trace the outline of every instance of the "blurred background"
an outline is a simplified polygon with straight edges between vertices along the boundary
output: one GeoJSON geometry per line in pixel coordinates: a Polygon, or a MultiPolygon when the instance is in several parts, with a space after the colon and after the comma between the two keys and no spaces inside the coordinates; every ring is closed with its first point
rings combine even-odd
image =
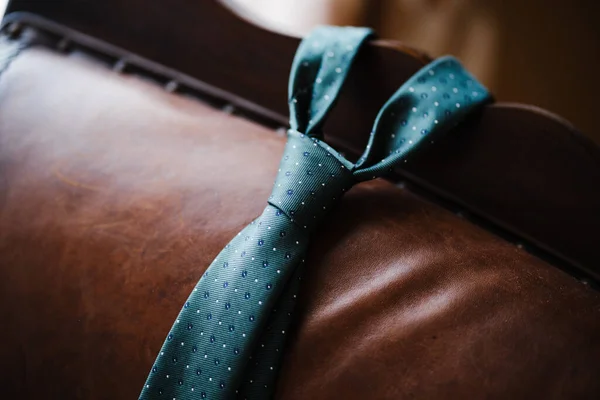
{"type": "Polygon", "coordinates": [[[227,0],[233,5],[246,10],[248,14],[281,31],[302,35],[318,24],[359,25],[374,27],[380,38],[395,39],[435,57],[446,54],[455,55],[485,84],[492,90],[498,100],[533,104],[549,110],[569,120],[579,129],[600,144],[600,119],[596,116],[600,87],[600,74],[597,70],[600,65],[600,0],[227,0]]]}
{"type": "MultiPolygon", "coordinates": [[[[600,144],[600,118],[596,117],[600,85],[600,73],[596,72],[600,64],[600,0],[220,0],[240,9],[245,14],[273,29],[297,35],[305,34],[318,24],[355,25],[374,27],[380,38],[397,40],[435,57],[447,54],[457,56],[477,78],[490,88],[498,100],[536,105],[564,117],[596,142],[600,144]]],[[[0,0],[0,16],[4,11],[8,0],[0,0]]]]}

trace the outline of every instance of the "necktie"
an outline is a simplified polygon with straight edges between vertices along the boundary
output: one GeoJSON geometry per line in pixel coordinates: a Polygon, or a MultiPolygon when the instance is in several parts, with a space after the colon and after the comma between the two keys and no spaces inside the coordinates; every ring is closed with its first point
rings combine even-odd
{"type": "Polygon", "coordinates": [[[369,29],[323,27],[315,29],[300,45],[292,66],[289,89],[290,127],[288,139],[273,190],[263,213],[236,236],[215,259],[206,271],[184,305],[163,345],[141,393],[140,400],[163,399],[173,400],[245,398],[264,399],[272,397],[278,368],[284,349],[284,342],[291,319],[310,235],[326,218],[327,213],[354,184],[381,176],[422,148],[440,134],[452,128],[462,119],[490,100],[488,92],[451,57],[441,58],[421,70],[401,87],[385,104],[377,117],[364,155],[355,163],[348,161],[323,141],[321,128],[339,93],[359,48],[371,34],[369,29]]]}

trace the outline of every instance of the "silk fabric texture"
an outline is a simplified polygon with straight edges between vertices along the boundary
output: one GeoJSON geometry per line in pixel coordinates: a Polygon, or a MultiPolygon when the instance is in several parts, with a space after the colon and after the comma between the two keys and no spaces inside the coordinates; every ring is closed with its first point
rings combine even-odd
{"type": "Polygon", "coordinates": [[[355,164],[347,160],[323,140],[322,127],[338,96],[352,64],[362,46],[373,34],[368,28],[319,27],[301,42],[292,66],[289,87],[290,125],[287,142],[273,190],[263,213],[236,236],[212,262],[185,303],[159,353],[140,395],[140,399],[190,400],[195,399],[267,399],[273,396],[278,371],[285,349],[285,339],[291,322],[310,235],[326,219],[326,215],[354,184],[381,176],[433,141],[439,135],[449,130],[466,117],[491,100],[489,92],[451,57],[440,58],[421,70],[405,83],[384,105],[377,117],[364,154],[355,164]]]}

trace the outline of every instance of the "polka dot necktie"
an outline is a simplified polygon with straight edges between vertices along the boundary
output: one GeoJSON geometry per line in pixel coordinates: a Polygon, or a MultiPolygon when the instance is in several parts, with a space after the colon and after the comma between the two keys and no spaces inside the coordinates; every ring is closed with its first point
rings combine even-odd
{"type": "Polygon", "coordinates": [[[141,393],[140,399],[190,400],[195,399],[267,399],[272,397],[279,364],[284,352],[284,340],[290,324],[309,237],[326,219],[327,213],[354,184],[381,176],[440,134],[452,128],[462,119],[490,100],[489,94],[455,59],[448,57],[437,60],[420,71],[400,88],[383,107],[376,120],[364,155],[355,164],[347,160],[322,140],[321,128],[338,95],[359,48],[371,35],[371,30],[360,28],[319,27],[300,44],[292,66],[289,88],[290,126],[287,143],[273,190],[263,213],[232,240],[210,265],[184,305],[162,347],[141,393]]]}

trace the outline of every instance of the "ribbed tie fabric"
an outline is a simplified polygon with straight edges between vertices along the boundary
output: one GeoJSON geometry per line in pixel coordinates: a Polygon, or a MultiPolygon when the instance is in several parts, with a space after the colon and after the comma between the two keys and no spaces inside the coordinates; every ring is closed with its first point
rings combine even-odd
{"type": "Polygon", "coordinates": [[[442,58],[425,67],[401,87],[384,106],[377,117],[366,151],[356,164],[348,161],[323,141],[321,128],[338,95],[359,48],[371,34],[369,29],[322,27],[312,32],[300,45],[292,66],[289,89],[290,121],[291,129],[272,194],[263,213],[233,239],[209,266],[183,307],[163,345],[141,393],[140,400],[163,399],[173,400],[246,398],[251,399],[267,399],[272,397],[285,339],[291,319],[309,237],[326,218],[327,213],[355,183],[381,176],[438,135],[452,128],[462,119],[490,100],[488,92],[452,58],[442,58]]]}

